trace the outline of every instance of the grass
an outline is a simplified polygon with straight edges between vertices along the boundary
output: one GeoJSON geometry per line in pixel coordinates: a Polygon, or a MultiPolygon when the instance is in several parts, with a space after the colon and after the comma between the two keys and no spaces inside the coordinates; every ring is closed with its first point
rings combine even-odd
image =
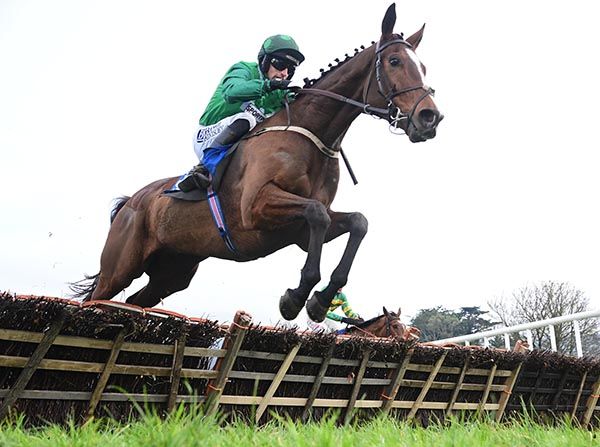
{"type": "Polygon", "coordinates": [[[334,416],[317,423],[300,424],[284,419],[278,419],[258,428],[240,421],[232,424],[220,424],[216,418],[206,418],[181,408],[165,420],[152,413],[145,415],[141,420],[121,425],[112,421],[94,420],[83,426],[70,425],[65,428],[55,425],[34,429],[25,428],[23,417],[0,424],[0,447],[26,447],[49,446],[80,447],[137,446],[151,447],[158,446],[292,446],[296,447],[313,446],[351,447],[356,446],[405,446],[409,447],[432,446],[438,447],[453,446],[469,447],[492,446],[554,447],[600,446],[600,438],[592,431],[583,430],[565,422],[554,427],[541,426],[526,418],[506,424],[495,424],[491,422],[462,422],[456,419],[446,425],[436,425],[424,428],[388,419],[377,419],[368,423],[337,427],[334,416]]]}

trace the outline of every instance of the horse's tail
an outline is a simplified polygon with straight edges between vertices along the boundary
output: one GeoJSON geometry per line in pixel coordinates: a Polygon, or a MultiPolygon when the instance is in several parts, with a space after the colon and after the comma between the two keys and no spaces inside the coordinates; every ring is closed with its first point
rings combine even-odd
{"type": "Polygon", "coordinates": [[[85,274],[85,279],[69,284],[70,289],[73,293],[72,298],[80,299],[84,302],[89,301],[93,293],[97,286],[99,280],[100,273],[90,276],[85,274]]]}
{"type": "Polygon", "coordinates": [[[111,225],[119,212],[131,197],[127,196],[122,196],[116,199],[115,198],[115,202],[112,211],[111,209],[110,219],[111,225]]]}

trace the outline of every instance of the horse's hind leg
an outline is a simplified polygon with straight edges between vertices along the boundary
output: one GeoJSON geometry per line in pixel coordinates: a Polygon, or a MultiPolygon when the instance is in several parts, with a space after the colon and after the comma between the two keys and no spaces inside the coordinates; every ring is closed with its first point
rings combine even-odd
{"type": "Polygon", "coordinates": [[[152,307],[156,305],[164,298],[176,292],[187,288],[196,272],[200,258],[191,256],[171,253],[160,253],[155,256],[146,270],[149,277],[149,281],[147,285],[134,294],[127,298],[127,303],[138,305],[142,307],[152,307]]]}
{"type": "Polygon", "coordinates": [[[130,285],[132,281],[140,276],[143,272],[144,255],[142,246],[144,241],[142,225],[134,212],[124,207],[120,212],[111,226],[101,258],[101,267],[96,286],[89,299],[111,299],[118,293],[130,285]]]}
{"type": "Polygon", "coordinates": [[[335,294],[339,288],[344,286],[347,282],[349,272],[359,247],[368,229],[368,223],[366,218],[362,214],[357,212],[351,213],[341,213],[330,211],[331,224],[325,238],[326,243],[345,233],[349,232],[349,238],[343,255],[339,263],[332,273],[329,283],[323,291],[315,291],[313,295],[306,304],[306,309],[308,314],[311,319],[318,322],[324,320],[326,313],[335,294]]]}
{"type": "Polygon", "coordinates": [[[129,286],[133,280],[140,277],[143,272],[143,264],[141,255],[137,257],[134,252],[128,252],[124,250],[116,263],[110,264],[111,268],[102,268],[99,275],[97,285],[90,298],[93,300],[104,299],[110,299],[129,286]]]}

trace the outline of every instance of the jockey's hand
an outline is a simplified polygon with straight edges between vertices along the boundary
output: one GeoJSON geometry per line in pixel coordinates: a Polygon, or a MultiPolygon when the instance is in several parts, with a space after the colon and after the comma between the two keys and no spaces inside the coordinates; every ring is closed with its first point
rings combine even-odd
{"type": "Polygon", "coordinates": [[[267,81],[268,90],[271,91],[278,89],[286,89],[290,83],[292,81],[284,79],[275,78],[267,81]]]}
{"type": "Polygon", "coordinates": [[[343,317],[341,320],[341,322],[346,324],[353,325],[358,325],[364,321],[361,319],[356,319],[347,317],[343,317]]]}

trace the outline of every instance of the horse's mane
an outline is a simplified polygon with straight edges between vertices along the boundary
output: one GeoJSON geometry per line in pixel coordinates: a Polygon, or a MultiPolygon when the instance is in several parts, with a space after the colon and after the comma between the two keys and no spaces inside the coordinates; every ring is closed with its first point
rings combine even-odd
{"type": "Polygon", "coordinates": [[[380,319],[386,315],[382,314],[377,316],[363,322],[357,325],[353,325],[356,327],[361,329],[372,324],[380,319]]]}
{"type": "MultiPolygon", "coordinates": [[[[361,45],[360,50],[357,48],[354,49],[354,53],[351,57],[348,53],[345,54],[345,58],[341,61],[338,57],[334,59],[335,64],[331,63],[328,64],[328,71],[322,68],[319,70],[321,74],[320,74],[319,78],[308,79],[310,78],[304,78],[304,88],[309,88],[313,86],[318,82],[338,68],[361,53],[365,50],[365,46],[361,45]]],[[[371,44],[375,44],[374,40],[371,44]]]]}
{"type": "MultiPolygon", "coordinates": [[[[331,63],[328,64],[328,71],[322,68],[319,70],[321,74],[318,78],[309,79],[308,77],[303,79],[304,83],[303,88],[308,88],[313,87],[316,83],[320,81],[326,76],[334,71],[341,66],[361,53],[366,49],[364,45],[360,45],[360,47],[354,49],[354,53],[351,57],[348,53],[345,54],[345,58],[341,61],[338,57],[334,59],[335,64],[331,63]]],[[[394,34],[394,38],[399,38],[403,39],[403,34],[402,33],[398,34],[394,34]]],[[[370,45],[374,45],[377,43],[373,40],[370,45]]]]}

